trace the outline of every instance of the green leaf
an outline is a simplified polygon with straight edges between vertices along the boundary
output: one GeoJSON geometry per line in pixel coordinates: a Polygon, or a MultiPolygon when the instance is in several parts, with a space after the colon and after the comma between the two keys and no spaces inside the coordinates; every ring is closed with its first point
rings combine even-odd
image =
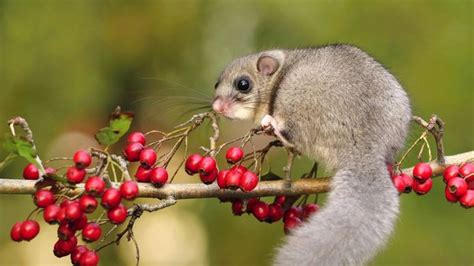
{"type": "Polygon", "coordinates": [[[12,136],[7,134],[3,142],[3,146],[5,150],[11,153],[15,154],[24,158],[30,162],[36,164],[36,160],[35,159],[37,155],[32,143],[31,143],[21,136],[12,136]]]}
{"type": "Polygon", "coordinates": [[[125,135],[128,131],[131,125],[134,115],[132,112],[121,112],[120,107],[116,107],[118,108],[110,115],[109,122],[109,126],[101,129],[95,135],[96,140],[101,144],[106,146],[111,145],[119,141],[121,137],[125,135]]]}

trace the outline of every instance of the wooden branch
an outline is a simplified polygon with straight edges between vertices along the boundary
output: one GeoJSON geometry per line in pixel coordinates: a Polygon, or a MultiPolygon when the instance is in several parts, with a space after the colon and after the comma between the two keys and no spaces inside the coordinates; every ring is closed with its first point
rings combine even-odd
{"type": "MultiPolygon", "coordinates": [[[[330,188],[330,178],[318,178],[314,179],[300,179],[292,182],[290,188],[285,180],[269,181],[263,181],[251,192],[234,191],[226,189],[222,189],[218,188],[217,184],[205,185],[200,183],[180,184],[168,184],[161,188],[154,188],[151,184],[139,183],[139,197],[165,199],[171,197],[177,199],[208,198],[244,198],[268,196],[283,195],[301,195],[328,192],[330,188]]],[[[19,179],[0,179],[0,194],[33,194],[36,190],[35,185],[36,181],[19,179]]],[[[463,153],[445,157],[446,165],[461,163],[474,160],[474,151],[471,151],[463,153]]],[[[433,175],[437,176],[441,175],[445,167],[435,161],[430,162],[433,171],[433,175]]],[[[72,190],[69,195],[72,196],[82,193],[84,189],[83,184],[79,184],[76,189],[72,190]]],[[[407,173],[411,175],[413,168],[402,169],[407,173]]],[[[119,186],[115,182],[113,186],[119,186]]]]}

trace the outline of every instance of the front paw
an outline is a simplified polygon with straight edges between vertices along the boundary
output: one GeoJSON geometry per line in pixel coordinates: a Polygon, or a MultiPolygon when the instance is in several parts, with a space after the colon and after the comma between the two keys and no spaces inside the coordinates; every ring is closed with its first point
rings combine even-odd
{"type": "Polygon", "coordinates": [[[266,134],[272,135],[275,133],[276,129],[277,122],[276,122],[275,118],[270,115],[265,115],[262,119],[260,124],[263,130],[266,134]]]}

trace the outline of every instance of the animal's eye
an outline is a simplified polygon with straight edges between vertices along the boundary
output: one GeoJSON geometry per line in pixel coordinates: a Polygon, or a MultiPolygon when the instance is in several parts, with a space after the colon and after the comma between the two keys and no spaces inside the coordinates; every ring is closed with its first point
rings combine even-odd
{"type": "Polygon", "coordinates": [[[249,92],[251,89],[251,85],[250,81],[246,78],[238,78],[235,83],[235,87],[236,87],[238,91],[245,93],[249,92]]]}

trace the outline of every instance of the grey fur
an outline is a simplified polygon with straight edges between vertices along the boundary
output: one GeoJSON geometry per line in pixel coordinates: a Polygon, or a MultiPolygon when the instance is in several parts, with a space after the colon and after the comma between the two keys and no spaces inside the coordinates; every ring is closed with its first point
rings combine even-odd
{"type": "Polygon", "coordinates": [[[362,265],[370,261],[385,244],[392,232],[399,210],[399,198],[386,169],[386,163],[392,163],[396,154],[404,145],[411,114],[409,100],[404,90],[394,77],[381,65],[360,49],[349,45],[332,45],[318,48],[291,50],[275,50],[251,55],[235,60],[221,74],[215,96],[234,99],[240,118],[252,118],[257,121],[265,114],[270,114],[277,120],[278,128],[299,151],[335,172],[326,206],[290,234],[276,256],[274,265],[362,265]],[[280,69],[271,76],[264,76],[259,73],[256,66],[258,58],[263,55],[270,55],[280,62],[280,69]],[[235,90],[232,82],[241,75],[249,76],[254,86],[250,93],[244,94],[235,90]],[[246,117],[244,110],[252,110],[252,117],[246,117]]]}

